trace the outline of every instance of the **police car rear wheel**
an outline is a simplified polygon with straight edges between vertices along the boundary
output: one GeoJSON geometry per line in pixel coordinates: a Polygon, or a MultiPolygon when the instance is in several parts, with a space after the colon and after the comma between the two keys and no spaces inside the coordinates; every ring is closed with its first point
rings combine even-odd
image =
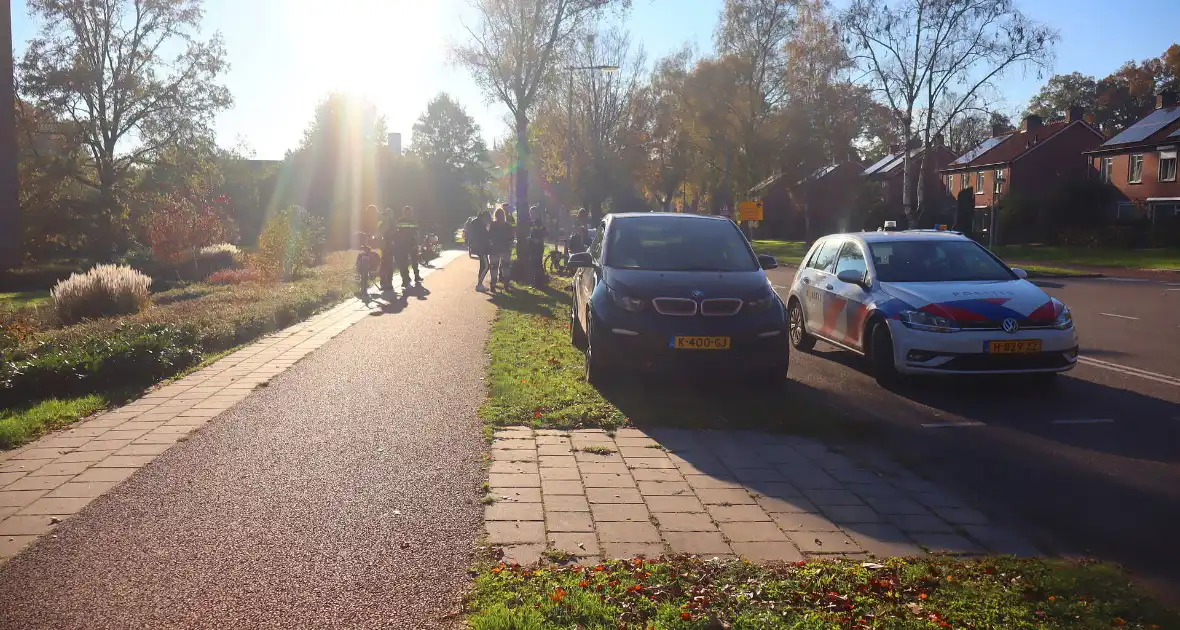
{"type": "Polygon", "coordinates": [[[816,342],[815,337],[809,335],[806,331],[802,309],[798,301],[793,300],[790,304],[788,314],[788,321],[790,341],[793,347],[798,350],[805,351],[812,349],[816,342]]]}
{"type": "Polygon", "coordinates": [[[900,375],[894,362],[894,356],[892,340],[888,327],[883,321],[877,321],[872,328],[870,362],[874,377],[880,385],[887,385],[895,383],[900,375]]]}

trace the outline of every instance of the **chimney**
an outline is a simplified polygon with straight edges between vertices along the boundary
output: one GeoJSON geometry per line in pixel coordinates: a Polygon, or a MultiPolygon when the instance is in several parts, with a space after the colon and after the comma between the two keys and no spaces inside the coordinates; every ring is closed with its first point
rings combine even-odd
{"type": "Polygon", "coordinates": [[[1081,106],[1073,105],[1069,107],[1067,114],[1067,122],[1084,121],[1084,110],[1081,106]]]}
{"type": "Polygon", "coordinates": [[[944,145],[945,141],[944,135],[941,133],[939,133],[934,136],[933,141],[933,146],[940,146],[944,145]]]}
{"type": "Polygon", "coordinates": [[[892,155],[897,154],[901,149],[899,144],[889,144],[889,154],[892,155]]]}
{"type": "Polygon", "coordinates": [[[1031,114],[1024,118],[1021,127],[1022,133],[1025,133],[1037,130],[1042,126],[1043,122],[1042,118],[1039,115],[1031,114]]]}
{"type": "Polygon", "coordinates": [[[401,133],[389,133],[387,137],[388,139],[388,146],[390,151],[395,154],[401,154],[402,150],[401,137],[401,133]]]}
{"type": "Polygon", "coordinates": [[[1157,94],[1156,101],[1156,109],[1161,109],[1165,107],[1170,107],[1178,105],[1177,96],[1177,92],[1170,90],[1164,90],[1157,94]]]}
{"type": "Polygon", "coordinates": [[[999,124],[994,124],[991,129],[991,133],[993,138],[998,137],[1007,133],[1008,131],[1005,125],[999,124]]]}

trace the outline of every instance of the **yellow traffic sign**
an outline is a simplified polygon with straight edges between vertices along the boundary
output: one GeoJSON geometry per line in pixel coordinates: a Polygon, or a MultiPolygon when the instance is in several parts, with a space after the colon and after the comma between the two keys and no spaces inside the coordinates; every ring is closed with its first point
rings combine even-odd
{"type": "Polygon", "coordinates": [[[738,204],[739,218],[742,221],[763,221],[763,201],[745,201],[738,204]]]}

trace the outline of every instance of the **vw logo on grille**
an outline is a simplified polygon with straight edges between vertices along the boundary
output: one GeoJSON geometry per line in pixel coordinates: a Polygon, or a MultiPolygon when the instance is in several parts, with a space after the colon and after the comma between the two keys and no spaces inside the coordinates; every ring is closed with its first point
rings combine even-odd
{"type": "Polygon", "coordinates": [[[1019,329],[1019,324],[1016,319],[1012,318],[1007,318],[1003,320],[1002,325],[1003,330],[1007,333],[1016,333],[1019,329]]]}
{"type": "Polygon", "coordinates": [[[704,296],[704,292],[700,290],[693,290],[690,295],[694,298],[701,298],[704,296]]]}

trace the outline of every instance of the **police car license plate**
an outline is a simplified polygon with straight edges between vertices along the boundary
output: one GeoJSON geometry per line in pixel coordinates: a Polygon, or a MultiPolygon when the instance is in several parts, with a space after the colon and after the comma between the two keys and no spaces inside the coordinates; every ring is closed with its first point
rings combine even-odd
{"type": "Polygon", "coordinates": [[[1022,340],[1018,341],[992,341],[988,342],[988,352],[991,354],[1018,354],[1037,353],[1041,352],[1042,346],[1041,340],[1022,340]]]}
{"type": "Polygon", "coordinates": [[[677,336],[672,339],[672,348],[677,349],[700,350],[726,350],[730,348],[731,342],[731,337],[687,336],[677,336]]]}

